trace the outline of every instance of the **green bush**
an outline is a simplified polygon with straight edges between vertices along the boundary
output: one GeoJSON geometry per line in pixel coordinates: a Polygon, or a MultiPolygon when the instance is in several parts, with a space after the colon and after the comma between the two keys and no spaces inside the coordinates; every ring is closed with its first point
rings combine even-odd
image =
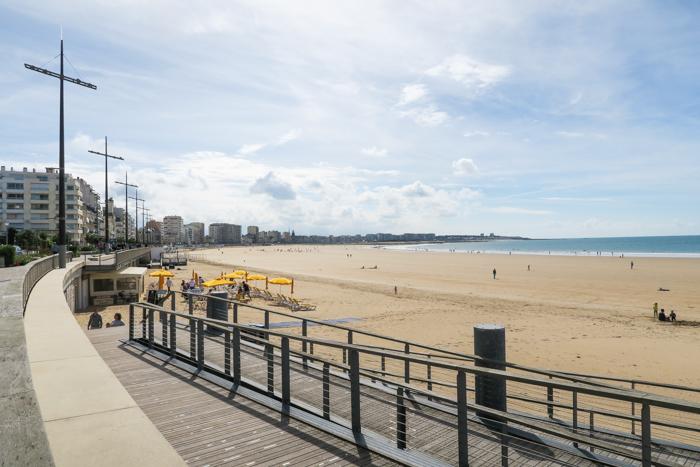
{"type": "Polygon", "coordinates": [[[87,252],[89,252],[96,251],[94,247],[87,245],[80,247],[80,251],[87,252]]]}
{"type": "Polygon", "coordinates": [[[5,245],[0,248],[0,257],[4,257],[4,263],[6,267],[14,266],[15,262],[16,250],[13,245],[5,245]]]}
{"type": "Polygon", "coordinates": [[[36,258],[31,257],[27,255],[19,255],[14,258],[19,262],[20,266],[21,266],[25,265],[34,260],[36,258]]]}

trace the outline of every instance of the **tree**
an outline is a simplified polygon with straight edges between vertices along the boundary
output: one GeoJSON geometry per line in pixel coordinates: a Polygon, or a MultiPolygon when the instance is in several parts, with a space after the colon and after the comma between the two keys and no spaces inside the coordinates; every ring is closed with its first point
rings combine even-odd
{"type": "Polygon", "coordinates": [[[12,227],[8,227],[7,232],[7,243],[11,245],[15,243],[15,237],[17,233],[17,232],[16,228],[12,227]]]}
{"type": "Polygon", "coordinates": [[[86,243],[93,245],[97,245],[98,244],[100,240],[93,234],[88,233],[87,235],[86,233],[85,239],[86,243]]]}
{"type": "Polygon", "coordinates": [[[29,229],[25,229],[16,236],[18,242],[22,245],[28,248],[35,247],[38,243],[38,238],[36,234],[33,230],[29,229]]]}

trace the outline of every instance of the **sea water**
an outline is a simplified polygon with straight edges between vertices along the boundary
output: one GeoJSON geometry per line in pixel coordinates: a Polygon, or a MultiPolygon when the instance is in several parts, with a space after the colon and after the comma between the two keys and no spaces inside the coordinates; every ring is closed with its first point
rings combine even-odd
{"type": "Polygon", "coordinates": [[[598,251],[603,256],[656,257],[687,257],[700,258],[700,235],[698,236],[669,236],[635,237],[583,238],[555,239],[501,240],[450,243],[390,245],[383,248],[409,251],[462,252],[509,254],[567,255],[574,256],[596,256],[598,251]]]}

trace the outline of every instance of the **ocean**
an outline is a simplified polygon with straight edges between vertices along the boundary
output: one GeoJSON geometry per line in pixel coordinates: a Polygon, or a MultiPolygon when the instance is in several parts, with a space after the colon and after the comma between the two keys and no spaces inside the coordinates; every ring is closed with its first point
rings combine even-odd
{"type": "Polygon", "coordinates": [[[472,252],[503,254],[526,254],[549,255],[584,256],[596,256],[596,252],[601,252],[603,256],[658,257],[677,257],[700,258],[700,235],[694,236],[669,236],[590,238],[514,240],[424,244],[416,245],[389,245],[382,248],[397,250],[414,251],[449,252],[453,250],[460,253],[472,252]]]}

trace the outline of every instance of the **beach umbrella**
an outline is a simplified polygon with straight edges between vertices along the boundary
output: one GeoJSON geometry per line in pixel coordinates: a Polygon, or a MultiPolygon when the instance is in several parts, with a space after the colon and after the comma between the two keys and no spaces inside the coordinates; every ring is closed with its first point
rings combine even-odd
{"type": "Polygon", "coordinates": [[[202,285],[206,287],[215,287],[225,285],[233,285],[237,284],[235,282],[226,280],[221,278],[217,278],[206,282],[203,282],[202,285]]]}
{"type": "Polygon", "coordinates": [[[223,278],[236,279],[244,279],[242,278],[244,277],[234,273],[228,273],[230,274],[222,275],[223,278]]]}
{"type": "Polygon", "coordinates": [[[254,274],[247,277],[247,280],[251,281],[252,279],[253,281],[260,280],[267,280],[267,277],[258,274],[254,274]]]}
{"type": "Polygon", "coordinates": [[[159,270],[154,272],[150,274],[149,273],[149,277],[159,277],[158,291],[159,290],[163,290],[164,278],[167,277],[174,277],[174,274],[162,269],[159,270]]]}
{"type": "Polygon", "coordinates": [[[293,287],[294,281],[286,278],[280,277],[279,278],[275,278],[271,280],[269,280],[269,283],[276,284],[280,285],[280,292],[281,290],[281,286],[284,285],[291,285],[291,294],[293,294],[293,287]]]}

